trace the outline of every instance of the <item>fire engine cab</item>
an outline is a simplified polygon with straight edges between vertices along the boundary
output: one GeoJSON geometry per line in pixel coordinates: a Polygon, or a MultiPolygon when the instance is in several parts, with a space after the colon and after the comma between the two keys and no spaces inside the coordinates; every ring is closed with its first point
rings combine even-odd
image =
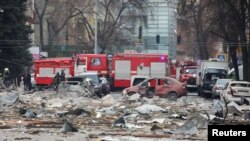
{"type": "Polygon", "coordinates": [[[118,54],[114,56],[113,55],[111,67],[112,65],[112,70],[110,73],[113,83],[114,88],[129,87],[131,83],[130,80],[131,80],[131,76],[136,75],[154,77],[163,77],[167,76],[168,72],[167,64],[168,62],[168,57],[167,55],[153,54],[134,54],[125,53],[121,54],[118,54]]]}
{"type": "Polygon", "coordinates": [[[106,76],[108,73],[108,63],[107,56],[104,54],[77,54],[74,61],[75,63],[74,69],[75,75],[76,76],[77,76],[85,72],[96,72],[99,74],[97,75],[102,75],[106,76]]]}

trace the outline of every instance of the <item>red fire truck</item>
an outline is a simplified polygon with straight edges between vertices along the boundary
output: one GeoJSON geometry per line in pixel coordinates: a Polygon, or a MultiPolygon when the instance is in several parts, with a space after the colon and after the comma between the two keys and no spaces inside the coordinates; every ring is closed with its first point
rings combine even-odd
{"type": "Polygon", "coordinates": [[[107,55],[103,54],[77,54],[74,61],[75,63],[74,72],[75,72],[74,76],[77,76],[85,72],[96,72],[99,74],[97,75],[102,75],[107,76],[108,74],[108,62],[107,55]]]}
{"type": "Polygon", "coordinates": [[[102,54],[78,54],[74,57],[70,58],[47,58],[43,59],[35,60],[35,65],[34,78],[37,86],[49,86],[52,84],[54,76],[55,76],[57,72],[61,72],[63,69],[67,77],[77,76],[85,72],[95,72],[99,74],[100,75],[107,75],[108,73],[108,68],[107,64],[108,64],[106,55],[102,54]]]}
{"type": "Polygon", "coordinates": [[[110,75],[113,81],[113,85],[115,88],[122,87],[129,87],[130,85],[131,76],[136,75],[154,77],[164,77],[164,76],[168,75],[168,70],[167,65],[168,61],[168,57],[167,55],[155,54],[134,54],[125,53],[121,54],[118,54],[114,56],[113,55],[111,67],[112,69],[110,73],[110,75]]]}
{"type": "Polygon", "coordinates": [[[186,85],[187,90],[188,90],[195,89],[193,90],[197,89],[196,82],[196,78],[197,64],[195,62],[191,61],[185,61],[183,65],[181,66],[180,73],[179,81],[187,84],[186,85]]]}
{"type": "Polygon", "coordinates": [[[151,77],[163,77],[168,75],[168,56],[159,54],[132,54],[127,53],[123,54],[117,54],[113,56],[111,62],[106,54],[77,54],[71,58],[52,58],[40,59],[35,61],[35,77],[36,85],[49,86],[52,84],[53,78],[57,72],[59,72],[64,68],[66,75],[66,77],[77,76],[83,73],[88,72],[96,72],[100,75],[106,76],[111,81],[111,85],[115,87],[130,87],[130,82],[131,76],[136,75],[146,76],[151,77]]]}
{"type": "Polygon", "coordinates": [[[66,78],[67,77],[75,76],[74,75],[74,60],[71,58],[45,58],[47,59],[43,59],[35,60],[34,69],[34,78],[37,86],[49,86],[52,84],[54,76],[55,76],[57,72],[61,73],[61,70],[64,70],[66,78]]]}

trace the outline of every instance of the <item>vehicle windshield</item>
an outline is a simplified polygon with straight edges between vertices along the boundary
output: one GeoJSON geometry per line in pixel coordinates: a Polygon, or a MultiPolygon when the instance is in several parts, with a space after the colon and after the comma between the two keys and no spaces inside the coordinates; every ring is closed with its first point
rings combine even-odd
{"type": "Polygon", "coordinates": [[[146,86],[150,80],[151,79],[147,79],[143,81],[142,82],[137,84],[136,86],[146,86]]]}
{"type": "Polygon", "coordinates": [[[218,73],[227,74],[227,70],[223,69],[213,68],[206,68],[205,71],[205,73],[209,72],[210,73],[218,73]]]}
{"type": "Polygon", "coordinates": [[[206,83],[210,83],[215,84],[218,79],[226,78],[226,75],[225,74],[217,73],[208,73],[204,76],[204,80],[206,83]]]}
{"type": "Polygon", "coordinates": [[[196,74],[197,69],[193,68],[189,68],[185,70],[185,73],[188,74],[196,74]]]}
{"type": "Polygon", "coordinates": [[[145,80],[147,78],[135,78],[133,82],[132,86],[135,86],[139,84],[145,80]]]}

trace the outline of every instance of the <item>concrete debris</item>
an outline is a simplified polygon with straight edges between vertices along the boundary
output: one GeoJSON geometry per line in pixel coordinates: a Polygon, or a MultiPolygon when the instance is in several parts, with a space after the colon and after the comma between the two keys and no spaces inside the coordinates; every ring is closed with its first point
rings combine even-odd
{"type": "Polygon", "coordinates": [[[241,116],[244,114],[238,109],[236,108],[238,107],[232,106],[228,106],[228,114],[231,114],[235,116],[241,116]]]}
{"type": "Polygon", "coordinates": [[[99,112],[97,112],[95,117],[98,118],[99,118],[103,115],[99,112]]]}
{"type": "Polygon", "coordinates": [[[227,105],[228,109],[228,114],[231,114],[235,116],[242,116],[243,114],[241,111],[241,109],[239,105],[232,101],[227,105]]]}
{"type": "Polygon", "coordinates": [[[199,133],[197,128],[194,123],[190,123],[186,124],[177,129],[174,133],[177,134],[192,135],[193,136],[194,135],[198,135],[199,133]]]}
{"type": "Polygon", "coordinates": [[[113,126],[120,127],[125,127],[126,125],[126,118],[123,116],[120,117],[116,120],[114,121],[113,126]]]}
{"type": "Polygon", "coordinates": [[[128,101],[132,102],[136,102],[139,101],[140,97],[141,99],[141,95],[137,93],[135,94],[134,94],[128,97],[128,101]]]}
{"type": "Polygon", "coordinates": [[[163,124],[166,119],[164,118],[158,118],[160,119],[146,120],[138,120],[137,123],[143,123],[147,124],[154,123],[158,123],[163,124]]]}
{"type": "Polygon", "coordinates": [[[106,96],[102,97],[102,103],[109,104],[113,104],[114,102],[114,98],[112,96],[108,94],[109,95],[104,95],[106,96]]]}
{"type": "Polygon", "coordinates": [[[244,120],[250,120],[250,112],[245,112],[244,115],[244,120]]]}
{"type": "Polygon", "coordinates": [[[170,114],[170,118],[177,118],[185,120],[187,120],[187,115],[176,114],[172,114],[171,116],[170,114]]]}
{"type": "Polygon", "coordinates": [[[38,115],[31,110],[32,109],[27,109],[25,115],[24,113],[23,117],[30,118],[36,118],[36,115],[38,115]]]}
{"type": "Polygon", "coordinates": [[[63,133],[68,132],[78,132],[78,129],[77,128],[73,126],[74,125],[66,120],[64,122],[63,128],[62,126],[61,132],[65,132],[63,133]]]}
{"type": "Polygon", "coordinates": [[[115,138],[107,136],[102,138],[101,137],[100,141],[120,141],[117,139],[113,139],[115,138]]]}
{"type": "Polygon", "coordinates": [[[67,112],[66,115],[74,115],[78,116],[81,115],[90,116],[91,114],[92,113],[88,111],[80,108],[76,108],[78,109],[74,109],[67,112]]]}
{"type": "Polygon", "coordinates": [[[150,129],[155,135],[157,133],[155,132],[163,131],[163,128],[158,126],[159,125],[154,124],[150,129]]]}
{"type": "Polygon", "coordinates": [[[7,93],[5,92],[6,93],[1,93],[0,96],[0,106],[12,106],[18,102],[19,100],[19,96],[18,92],[12,91],[7,93]]]}
{"type": "Polygon", "coordinates": [[[220,101],[216,99],[217,100],[213,100],[213,105],[212,109],[214,114],[219,117],[223,117],[223,113],[222,115],[223,111],[223,109],[224,105],[220,102],[222,101],[220,101]]]}
{"type": "Polygon", "coordinates": [[[145,104],[139,107],[135,108],[135,110],[142,114],[145,114],[153,112],[165,112],[166,110],[158,106],[154,105],[145,104]]]}
{"type": "MultiPolygon", "coordinates": [[[[208,124],[226,124],[224,118],[220,118],[219,114],[223,114],[225,110],[224,104],[217,100],[205,99],[198,96],[187,97],[181,98],[174,102],[166,99],[155,96],[152,98],[141,97],[138,93],[123,99],[119,93],[115,94],[109,94],[101,98],[96,98],[91,95],[87,96],[86,91],[82,86],[71,86],[62,93],[57,93],[51,90],[37,91],[30,94],[24,93],[20,90],[14,91],[2,90],[0,93],[0,135],[9,140],[14,140],[15,138],[28,137],[32,140],[36,140],[40,137],[46,138],[46,140],[80,140],[84,139],[97,140],[135,140],[155,140],[159,141],[168,140],[195,140],[206,139],[207,136],[206,131],[208,124]],[[54,138],[47,138],[50,136],[54,138]],[[21,135],[16,133],[22,133],[21,135]]],[[[244,124],[249,123],[250,116],[249,112],[250,106],[245,104],[241,105],[231,102],[228,106],[229,120],[231,115],[240,117],[234,119],[234,124],[243,122],[244,124]]]]}
{"type": "Polygon", "coordinates": [[[249,101],[243,96],[241,96],[240,106],[241,105],[249,105],[249,101]]]}
{"type": "Polygon", "coordinates": [[[199,134],[198,129],[203,129],[207,128],[208,124],[208,120],[202,116],[198,114],[187,121],[175,131],[177,132],[175,133],[180,134],[195,135],[199,134]]]}
{"type": "Polygon", "coordinates": [[[113,106],[105,108],[104,108],[96,111],[100,112],[104,113],[102,114],[112,115],[116,114],[115,107],[113,106]]]}

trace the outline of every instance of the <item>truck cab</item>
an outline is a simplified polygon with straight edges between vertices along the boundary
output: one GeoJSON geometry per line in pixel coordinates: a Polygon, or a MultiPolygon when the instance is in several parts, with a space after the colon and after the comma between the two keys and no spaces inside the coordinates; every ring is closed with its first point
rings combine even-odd
{"type": "Polygon", "coordinates": [[[179,81],[186,84],[186,88],[188,91],[192,91],[197,90],[196,80],[197,72],[197,64],[191,61],[186,62],[183,66],[182,66],[180,70],[180,74],[179,81]]]}
{"type": "Polygon", "coordinates": [[[196,82],[198,87],[198,94],[202,96],[211,97],[212,95],[212,91],[213,87],[218,79],[222,79],[227,78],[228,64],[228,62],[220,61],[201,61],[200,68],[198,72],[196,73],[198,74],[196,82]]]}

